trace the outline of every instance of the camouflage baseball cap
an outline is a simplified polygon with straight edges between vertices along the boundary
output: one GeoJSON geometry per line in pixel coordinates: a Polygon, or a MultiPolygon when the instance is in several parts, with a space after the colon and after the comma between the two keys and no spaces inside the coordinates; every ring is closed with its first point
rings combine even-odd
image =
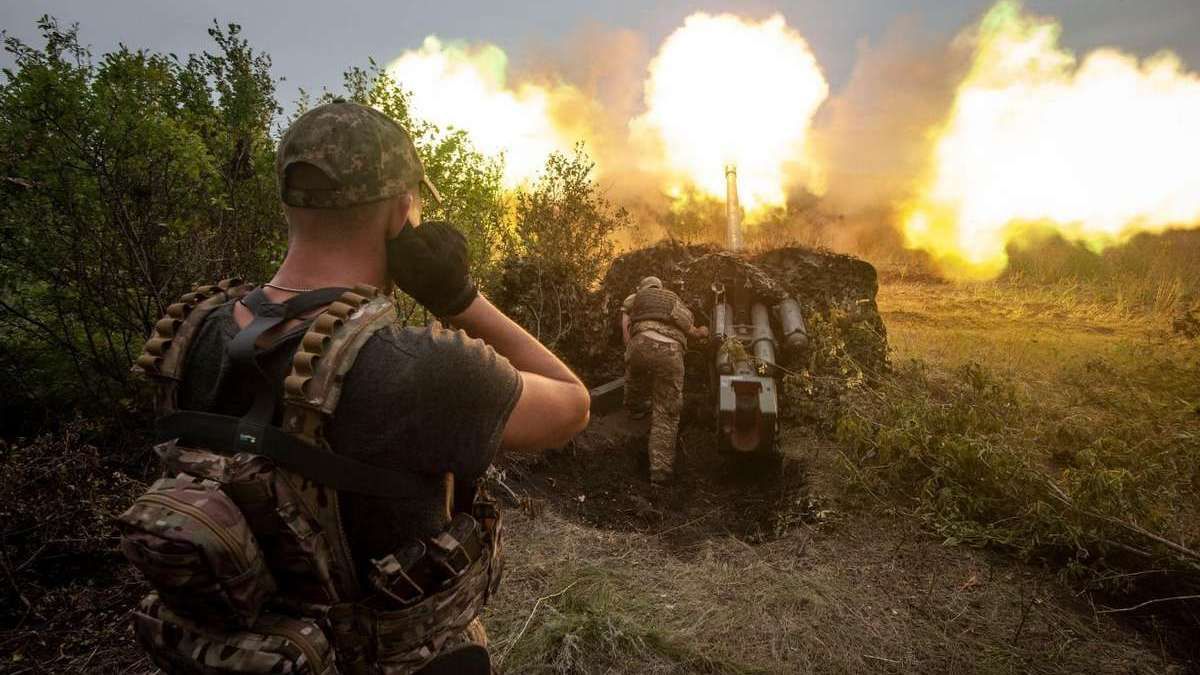
{"type": "Polygon", "coordinates": [[[289,206],[312,208],[343,208],[387,199],[424,184],[436,202],[440,202],[440,195],[427,178],[410,136],[398,123],[375,109],[355,103],[336,100],[310,110],[298,118],[283,135],[277,152],[276,170],[281,200],[289,206]]]}

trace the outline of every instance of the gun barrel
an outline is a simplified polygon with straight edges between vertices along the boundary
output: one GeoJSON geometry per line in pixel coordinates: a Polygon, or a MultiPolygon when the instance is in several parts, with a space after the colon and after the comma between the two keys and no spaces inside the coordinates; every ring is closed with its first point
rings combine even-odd
{"type": "Polygon", "coordinates": [[[737,187],[737,170],[735,164],[728,164],[725,168],[727,187],[727,201],[726,205],[727,225],[727,243],[729,250],[738,251],[742,249],[741,210],[738,198],[737,187]]]}

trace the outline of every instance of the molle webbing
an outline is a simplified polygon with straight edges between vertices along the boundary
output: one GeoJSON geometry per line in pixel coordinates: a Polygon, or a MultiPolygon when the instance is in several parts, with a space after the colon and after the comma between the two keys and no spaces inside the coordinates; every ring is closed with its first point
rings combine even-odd
{"type": "Polygon", "coordinates": [[[257,317],[228,345],[231,359],[254,362],[256,338],[273,326],[316,305],[329,303],[329,307],[314,320],[293,360],[293,368],[284,385],[287,392],[308,392],[310,400],[285,400],[285,419],[293,421],[295,428],[278,429],[269,424],[271,410],[259,411],[258,399],[270,400],[271,396],[258,396],[250,414],[242,418],[197,411],[168,411],[155,422],[159,440],[181,438],[186,443],[226,453],[248,452],[269,457],[278,464],[310,480],[335,489],[386,498],[398,498],[397,486],[404,483],[396,473],[333,453],[321,431],[334,412],[344,376],[353,364],[356,354],[375,331],[396,318],[390,299],[380,296],[370,301],[376,290],[362,285],[354,290],[324,289],[290,299],[293,305],[265,303],[257,290],[247,298],[250,308],[270,308],[266,314],[257,317]],[[314,432],[301,436],[296,433],[304,428],[314,432]]]}
{"type": "Polygon", "coordinates": [[[149,357],[141,360],[142,370],[154,366],[162,403],[156,425],[160,440],[178,439],[183,446],[205,447],[222,454],[245,452],[270,457],[327,537],[335,560],[331,570],[340,598],[355,599],[361,592],[341,517],[338,490],[389,498],[397,498],[397,486],[404,484],[396,474],[334,453],[322,433],[334,413],[346,373],[351,369],[358,352],[375,331],[395,321],[395,310],[390,298],[363,284],[352,289],[321,289],[296,296],[283,303],[270,303],[260,290],[249,294],[250,287],[238,287],[236,295],[222,290],[235,284],[222,282],[225,286],[199,287],[166,317],[187,317],[179,326],[160,320],[163,329],[147,344],[149,357]],[[257,337],[288,319],[328,302],[327,308],[312,321],[293,360],[293,366],[284,383],[285,400],[277,401],[274,385],[264,378],[257,383],[255,401],[247,415],[238,417],[175,409],[175,389],[182,374],[188,340],[177,340],[172,345],[161,339],[173,335],[194,336],[208,312],[230,299],[242,299],[256,316],[226,348],[232,361],[257,369],[257,337]],[[270,424],[276,406],[283,403],[284,430],[270,424]]]}
{"type": "Polygon", "coordinates": [[[638,292],[635,296],[630,312],[631,334],[636,334],[645,330],[653,330],[677,341],[681,344],[686,344],[687,338],[685,331],[691,325],[690,313],[676,294],[663,289],[649,288],[638,292]]]}
{"type": "MultiPolygon", "coordinates": [[[[346,375],[352,367],[359,352],[375,332],[393,324],[397,315],[392,299],[365,284],[344,293],[313,321],[293,357],[293,367],[284,382],[283,431],[296,440],[335,456],[325,434],[325,429],[334,416],[346,375]]],[[[301,497],[317,515],[318,524],[329,536],[335,563],[332,570],[336,586],[342,598],[357,599],[363,593],[341,516],[341,500],[336,490],[327,491],[322,483],[324,473],[296,472],[301,497]]],[[[406,484],[388,476],[386,488],[406,484]]],[[[376,481],[384,480],[385,472],[375,469],[376,481]]]]}
{"type": "Polygon", "coordinates": [[[640,291],[636,294],[630,312],[630,322],[635,323],[642,321],[653,320],[674,325],[673,309],[679,301],[678,297],[672,292],[656,288],[649,288],[640,291]]]}
{"type": "Polygon", "coordinates": [[[353,365],[359,351],[376,331],[394,322],[396,318],[395,308],[390,299],[382,296],[371,299],[375,289],[361,287],[346,293],[317,318],[304,336],[293,358],[293,367],[284,382],[284,404],[283,431],[299,435],[305,442],[324,447],[328,446],[324,433],[325,425],[332,417],[339,401],[345,375],[353,365]]]}

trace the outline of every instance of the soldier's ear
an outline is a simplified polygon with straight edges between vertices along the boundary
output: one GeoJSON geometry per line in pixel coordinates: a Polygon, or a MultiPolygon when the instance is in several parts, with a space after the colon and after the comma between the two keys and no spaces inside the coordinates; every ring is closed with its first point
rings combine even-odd
{"type": "MultiPolygon", "coordinates": [[[[389,210],[389,214],[386,238],[390,239],[396,237],[410,220],[414,209],[414,199],[412,193],[405,193],[393,199],[393,206],[389,210]]],[[[420,213],[419,206],[416,210],[417,225],[419,223],[420,213]]]]}

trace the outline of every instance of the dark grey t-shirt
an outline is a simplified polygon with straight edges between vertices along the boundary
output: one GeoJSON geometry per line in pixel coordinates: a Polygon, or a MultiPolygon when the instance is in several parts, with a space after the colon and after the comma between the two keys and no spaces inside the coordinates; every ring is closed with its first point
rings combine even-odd
{"type": "MultiPolygon", "coordinates": [[[[377,332],[362,349],[345,380],[339,403],[327,432],[335,451],[404,474],[403,499],[383,499],[342,493],[345,524],[357,564],[362,567],[369,558],[385,556],[409,538],[432,536],[447,523],[448,472],[459,487],[470,484],[483,474],[497,453],[504,427],[522,390],[519,373],[489,346],[458,331],[392,325],[377,332]]],[[[238,331],[230,302],[210,314],[190,350],[179,397],[180,408],[240,416],[247,412],[252,402],[251,373],[243,372],[224,354],[226,345],[238,331]]],[[[265,371],[280,390],[307,323],[277,340],[259,359],[265,371]]]]}

